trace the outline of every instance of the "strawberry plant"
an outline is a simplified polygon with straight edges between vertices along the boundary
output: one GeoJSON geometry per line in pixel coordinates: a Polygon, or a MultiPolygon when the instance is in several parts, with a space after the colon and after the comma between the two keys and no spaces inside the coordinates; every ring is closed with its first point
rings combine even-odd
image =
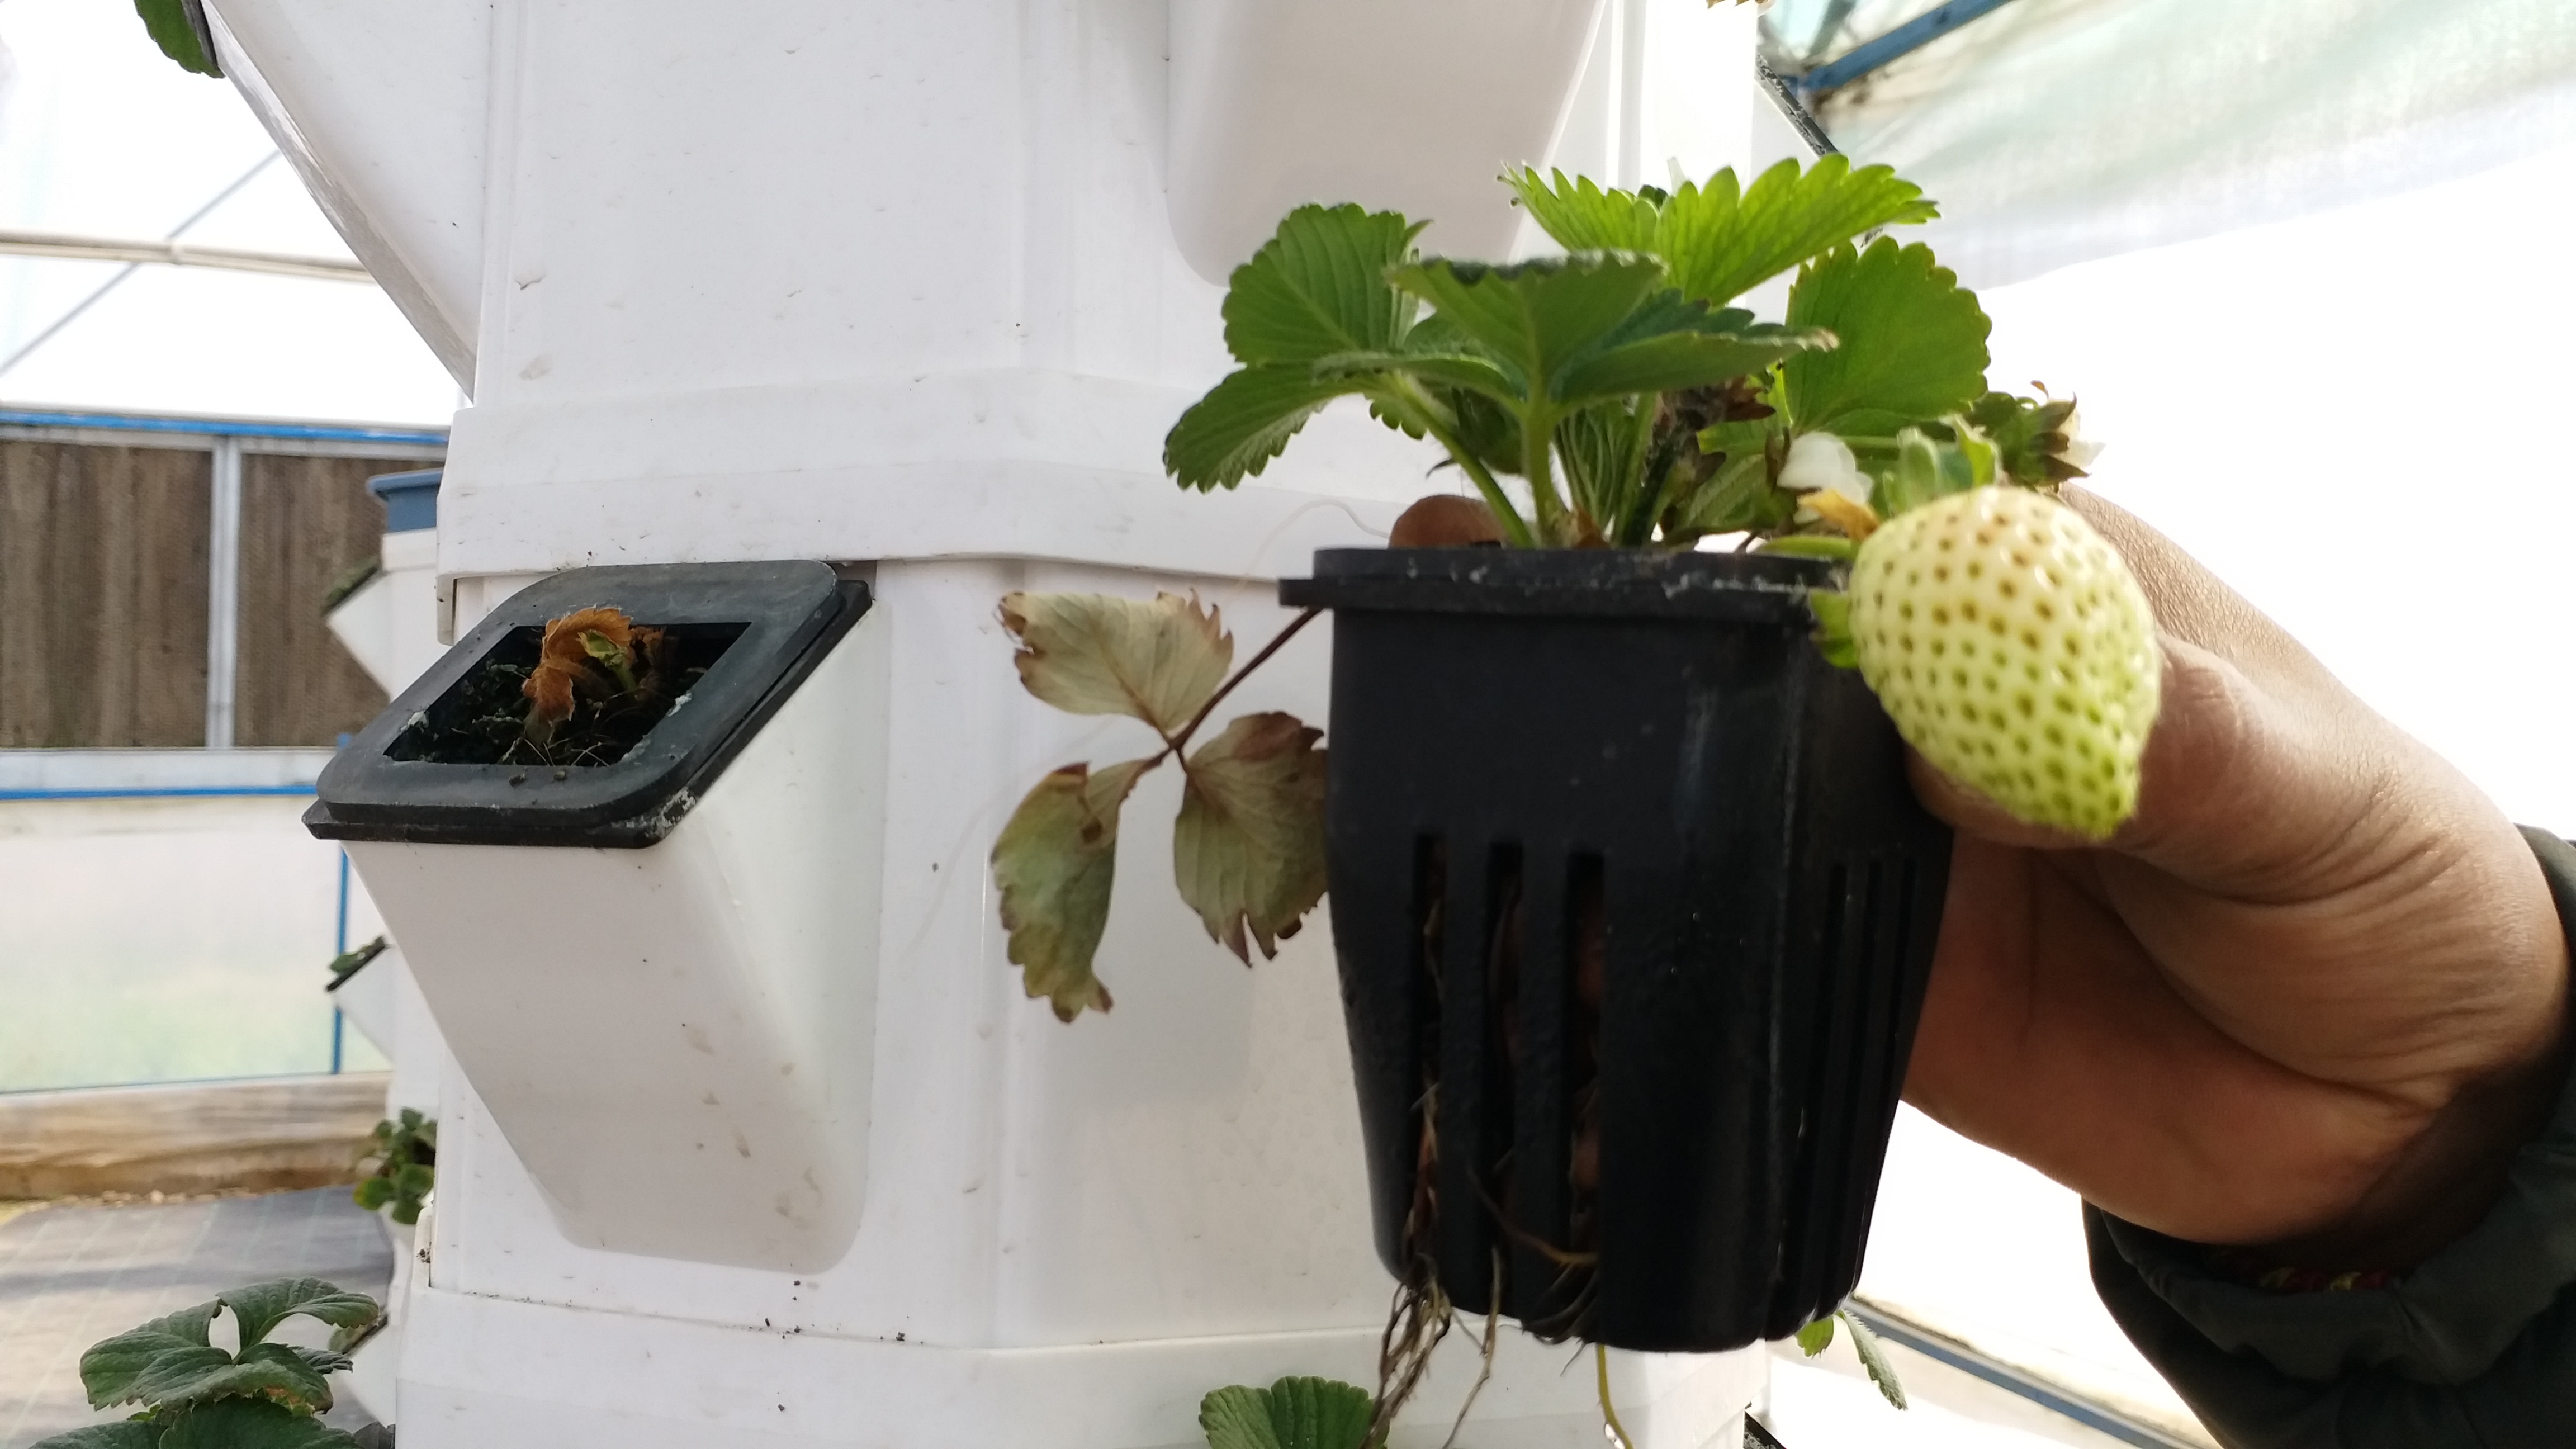
{"type": "MultiPolygon", "coordinates": [[[[1669,794],[1622,807],[1674,820],[1671,843],[1629,834],[1610,870],[1697,870],[1680,830],[1737,828],[1745,809],[1710,807],[1696,783],[1718,768],[1749,789],[1756,765],[1728,760],[1694,711],[1724,709],[1748,742],[1815,725],[1826,732],[1782,768],[1830,758],[1901,794],[1893,735],[2021,818],[2100,839],[2132,812],[2159,679],[2152,616],[2123,562],[2055,493],[2090,462],[2072,401],[1990,388],[1985,312],[1927,247],[1880,234],[1936,215],[1917,188],[1888,172],[1831,158],[1739,179],[1624,191],[1522,168],[1502,179],[1564,254],[1505,264],[1417,255],[1415,220],[1353,206],[1301,206],[1231,279],[1222,318],[1237,367],[1180,417],[1165,441],[1165,467],[1184,488],[1230,488],[1263,471],[1322,409],[1346,397],[1425,446],[1458,487],[1406,510],[1391,545],[1562,551],[1505,569],[1454,554],[1381,569],[1357,552],[1295,585],[1296,602],[1357,609],[1337,649],[1354,649],[1363,619],[1509,618],[1513,640],[1550,639],[1535,592],[1579,576],[1595,591],[1555,620],[1610,608],[1599,588],[1646,590],[1639,661],[1680,658],[1652,639],[1707,638],[1664,590],[1738,591],[1727,618],[1811,624],[1819,672],[1856,668],[1854,686],[1782,685],[1774,664],[1691,664],[1742,685],[1654,706],[1688,718],[1669,794]],[[1738,300],[1790,274],[1783,314],[1759,319],[1738,300]],[[1636,566],[1577,567],[1578,550],[1628,550],[1636,566]],[[1783,557],[1690,562],[1710,550],[1783,557]]],[[[1929,968],[1922,911],[1937,911],[1948,838],[1911,807],[1835,815],[1795,861],[1780,824],[1778,882],[1738,902],[1827,900],[1838,921],[1880,920],[1903,955],[1852,967],[1842,937],[1793,912],[1730,943],[1678,944],[1688,927],[1630,900],[1631,946],[1601,905],[1601,803],[1498,777],[1483,804],[1429,793],[1446,764],[1373,746],[1371,779],[1406,802],[1381,809],[1341,794],[1361,737],[1349,729],[1334,775],[1335,871],[1356,870],[1335,919],[1371,1146],[1382,1254],[1401,1282],[1371,1428],[1379,1436],[1465,1300],[1548,1338],[1710,1350],[1795,1330],[1821,1350],[1849,1291],[1912,1022],[1903,983],[1929,968]],[[1668,1259],[1678,1226],[1630,1214],[1624,1246],[1603,1238],[1602,966],[1615,949],[1685,953],[1632,964],[1641,1001],[1675,980],[1840,978],[1846,985],[1773,1003],[1776,1040],[1811,1042],[1817,1082],[1891,1061],[1827,1123],[1793,1106],[1742,1124],[1748,1163],[1834,1153],[1854,1197],[1794,1199],[1784,1219],[1735,1218],[1749,1243],[1779,1242],[1779,1277],[1668,1259]],[[1598,1265],[1614,1255],[1708,1311],[1606,1302],[1598,1265]],[[1513,1150],[1510,1108],[1524,1068],[1565,1124],[1513,1150]],[[1544,1031],[1476,1045],[1439,1024],[1453,1006],[1475,1020],[1542,1012],[1544,1031]],[[1516,999],[1538,971],[1568,973],[1571,1004],[1516,999]],[[1444,1064],[1486,1084],[1454,1110],[1440,1095],[1444,1064]],[[1440,810],[1455,808],[1479,860],[1453,859],[1440,810]],[[1531,909],[1550,912],[1545,939],[1521,933],[1531,909]],[[1862,1013],[1891,1041],[1857,1045],[1862,1013]],[[1765,966],[1755,949],[1808,952],[1765,966]]],[[[1011,960],[1066,1021],[1111,1002],[1093,966],[1109,908],[1119,809],[1141,773],[1174,758],[1188,778],[1173,860],[1182,895],[1240,960],[1290,934],[1323,894],[1326,754],[1318,732],[1285,715],[1248,716],[1191,753],[1195,733],[1242,674],[1214,613],[1187,599],[1017,594],[1003,602],[1024,685],[1060,709],[1133,715],[1161,736],[1159,752],[1117,765],[1058,768],[1022,801],[992,855],[1011,960]]],[[[1676,757],[1653,717],[1578,712],[1603,734],[1530,755],[1541,729],[1495,729],[1487,743],[1556,780],[1607,778],[1607,760],[1676,757]]],[[[1452,725],[1474,729],[1543,695],[1452,671],[1410,642],[1412,666],[1478,698],[1452,725]]],[[[1680,1118],[1659,1151],[1703,1166],[1625,1167],[1623,1194],[1687,1170],[1726,1179],[1708,1136],[1680,1118]]],[[[1368,677],[1426,710],[1452,709],[1386,669],[1399,645],[1379,642],[1368,677]]],[[[1701,1211],[1759,1215],[1767,1198],[1748,1186],[1741,1201],[1713,1190],[1701,1211]]],[[[1508,671],[1516,654],[1407,622],[1508,671]]],[[[1692,1074],[1671,1076],[1688,1093],[1763,1092],[1692,1074]]],[[[1620,679],[1574,666],[1554,653],[1552,679],[1620,679]]],[[[1413,719],[1355,711],[1392,739],[1413,719]]],[[[1874,1379],[1902,1402],[1882,1358],[1863,1342],[1874,1379]]],[[[1725,660],[1757,661],[1769,622],[1725,660]]]]}
{"type": "Polygon", "coordinates": [[[103,1340],[84,1352],[78,1368],[92,1408],[139,1405],[132,1417],[51,1436],[32,1449],[358,1449],[360,1438],[323,1425],[317,1417],[334,1403],[327,1376],[350,1367],[345,1353],[377,1326],[382,1314],[375,1300],[302,1277],[250,1285],[103,1340]],[[335,1327],[327,1350],[268,1341],[282,1322],[300,1314],[335,1327]],[[213,1325],[224,1314],[231,1315],[237,1348],[229,1352],[213,1343],[213,1325]]]}
{"type": "MultiPolygon", "coordinates": [[[[2137,762],[2156,701],[2151,619],[2123,564],[2049,495],[2088,461],[2071,402],[1989,390],[1986,314],[1927,247],[1876,234],[1938,214],[1911,182],[1831,155],[1804,169],[1784,161],[1744,187],[1728,169],[1701,185],[1623,191],[1523,168],[1502,178],[1565,255],[1503,265],[1416,255],[1417,221],[1350,205],[1298,207],[1230,281],[1222,318],[1237,368],[1183,414],[1166,439],[1164,466],[1185,488],[1229,488],[1262,471],[1324,406],[1355,396],[1384,424],[1433,444],[1476,497],[1438,499],[1433,536],[1541,548],[1691,549],[1733,537],[1738,546],[1826,558],[1868,583],[1865,601],[1830,587],[1810,591],[1820,648],[1864,672],[1910,743],[2023,817],[2099,838],[2134,808],[2137,762]],[[1956,580],[1916,561],[1962,542],[1937,522],[1965,508],[2021,530],[1956,580]],[[1736,299],[1794,269],[1783,319],[1760,321],[1736,299]],[[2009,490],[2018,498],[1942,505],[1976,490],[2009,490]],[[1957,669],[1963,644],[1989,669],[1968,680],[1957,669]],[[1952,598],[1970,583],[2013,608],[1952,598]]],[[[1214,937],[1248,963],[1247,936],[1267,954],[1323,895],[1319,734],[1284,714],[1239,719],[1196,756],[1180,753],[1224,689],[1232,640],[1193,601],[1015,594],[1002,609],[1030,692],[1070,712],[1132,714],[1162,735],[1159,753],[1098,770],[1071,764],[1048,775],[1013,815],[992,856],[1012,961],[1065,1020],[1111,1002],[1092,964],[1106,919],[1120,806],[1143,772],[1177,757],[1189,781],[1175,846],[1175,879],[1214,937]]]]}
{"type": "Polygon", "coordinates": [[[391,1221],[408,1226],[416,1223],[435,1180],[437,1123],[414,1109],[404,1108],[397,1119],[381,1120],[373,1130],[370,1146],[360,1165],[374,1164],[352,1191],[356,1205],[371,1212],[389,1208],[391,1221]]]}
{"type": "Polygon", "coordinates": [[[389,949],[389,939],[382,934],[367,942],[335,956],[328,964],[327,969],[331,976],[330,988],[336,988],[389,949]]]}

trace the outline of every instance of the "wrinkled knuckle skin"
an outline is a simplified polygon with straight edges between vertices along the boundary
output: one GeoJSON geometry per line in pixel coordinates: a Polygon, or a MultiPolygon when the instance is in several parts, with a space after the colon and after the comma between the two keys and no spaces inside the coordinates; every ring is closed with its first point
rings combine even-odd
{"type": "Polygon", "coordinates": [[[2248,712],[2243,678],[2223,663],[2168,640],[2165,654],[2162,709],[2150,734],[2142,765],[2142,811],[2133,834],[2166,835],[2204,823],[2211,811],[2227,812],[2245,805],[2239,776],[2249,755],[2254,723],[2248,712]]]}

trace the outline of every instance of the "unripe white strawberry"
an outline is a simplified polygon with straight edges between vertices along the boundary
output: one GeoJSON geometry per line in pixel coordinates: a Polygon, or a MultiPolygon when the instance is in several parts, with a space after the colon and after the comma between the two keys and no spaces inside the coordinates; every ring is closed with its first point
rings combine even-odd
{"type": "Polygon", "coordinates": [[[1849,585],[1849,626],[1860,669],[1904,737],[1944,774],[1985,794],[2020,819],[2101,840],[2135,812],[2141,756],[2159,705],[2161,660],[2152,613],[2133,575],[2115,550],[2075,512],[2043,494],[2009,486],[1972,489],[1908,510],[1874,531],[1859,549],[1849,585]]]}

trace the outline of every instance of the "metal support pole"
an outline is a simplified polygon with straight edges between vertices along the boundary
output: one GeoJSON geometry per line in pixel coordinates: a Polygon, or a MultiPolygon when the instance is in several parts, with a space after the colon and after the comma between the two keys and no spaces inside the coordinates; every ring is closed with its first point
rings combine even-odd
{"type": "MultiPolygon", "coordinates": [[[[349,949],[348,935],[351,889],[351,863],[343,849],[339,854],[337,919],[334,951],[335,957],[345,955],[349,949]]],[[[337,1006],[336,999],[333,1008],[330,1062],[330,1074],[342,1074],[344,1058],[345,1016],[337,1006]]],[[[344,749],[349,739],[348,734],[341,734],[340,743],[344,749]]]]}
{"type": "Polygon", "coordinates": [[[1807,104],[1792,80],[1777,73],[1764,58],[1756,57],[1757,84],[1808,150],[1817,157],[1839,154],[1837,147],[1807,104]]]}
{"type": "Polygon", "coordinates": [[[235,745],[236,725],[243,440],[220,436],[213,441],[210,539],[205,748],[228,749],[235,745]]]}
{"type": "Polygon", "coordinates": [[[1886,33],[1856,47],[1835,60],[1808,71],[1791,82],[1805,99],[1819,98],[1856,81],[2003,7],[2010,0],[1949,0],[1886,33]]]}

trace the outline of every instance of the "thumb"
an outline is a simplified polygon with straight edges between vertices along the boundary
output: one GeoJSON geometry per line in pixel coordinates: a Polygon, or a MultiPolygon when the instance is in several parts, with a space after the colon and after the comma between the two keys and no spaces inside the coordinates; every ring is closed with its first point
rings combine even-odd
{"type": "Polygon", "coordinates": [[[1917,795],[1931,812],[1966,834],[2004,845],[2044,850],[2105,849],[2137,858],[2193,884],[2230,894],[2260,894],[2290,888],[2318,856],[2317,842],[2336,839],[2369,814],[2372,771],[2355,767],[2355,750],[2321,730],[2312,711],[2293,710],[2258,686],[2234,664],[2209,650],[2169,634],[2162,636],[2161,704],[2143,753],[2138,811],[2104,843],[2020,820],[1989,799],[1910,753],[1909,769],[1917,795]]]}

